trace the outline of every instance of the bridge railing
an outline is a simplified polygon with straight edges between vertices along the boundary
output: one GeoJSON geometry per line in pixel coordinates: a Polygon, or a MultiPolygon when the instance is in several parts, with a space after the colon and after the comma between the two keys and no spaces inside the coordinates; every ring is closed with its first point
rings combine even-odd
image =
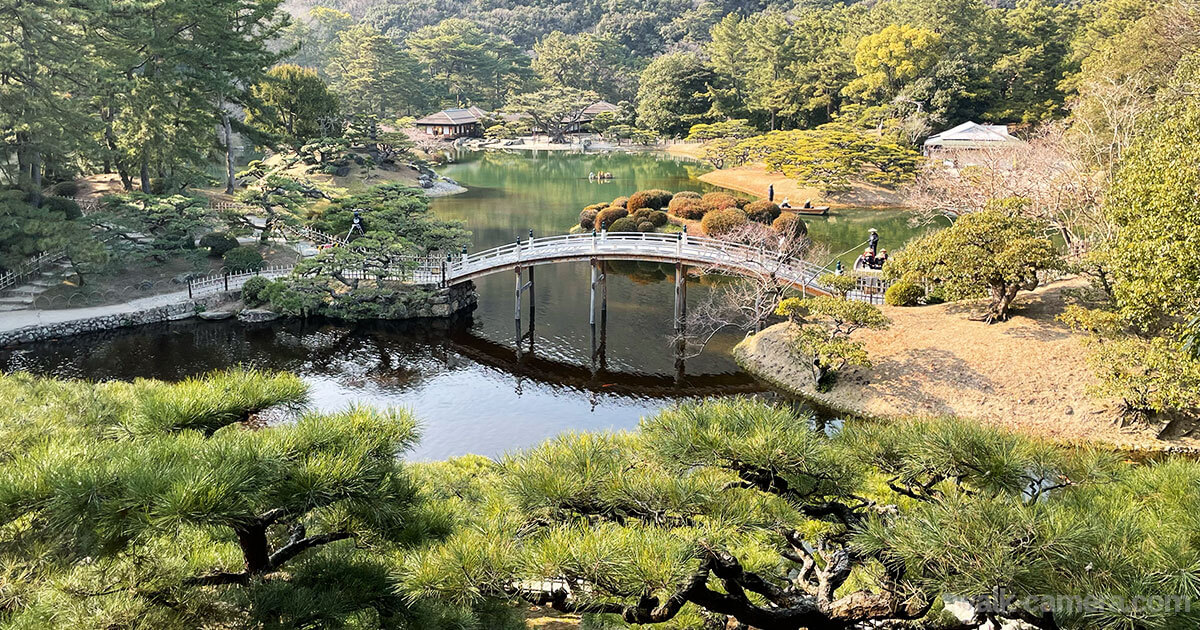
{"type": "Polygon", "coordinates": [[[674,258],[727,267],[752,273],[775,273],[788,281],[805,286],[815,286],[816,277],[831,270],[806,261],[796,260],[778,260],[778,254],[767,249],[718,239],[677,234],[631,232],[627,233],[591,233],[542,237],[492,248],[454,260],[450,264],[446,274],[449,280],[477,273],[493,267],[545,260],[563,255],[612,254],[649,255],[674,258]]]}

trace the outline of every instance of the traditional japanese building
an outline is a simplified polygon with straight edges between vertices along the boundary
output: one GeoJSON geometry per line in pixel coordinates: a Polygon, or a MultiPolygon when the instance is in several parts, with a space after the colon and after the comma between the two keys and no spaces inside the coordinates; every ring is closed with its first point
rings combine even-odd
{"type": "Polygon", "coordinates": [[[923,151],[926,156],[931,156],[951,152],[975,150],[1001,147],[1006,144],[1018,143],[1022,141],[1009,134],[1007,125],[985,125],[972,122],[965,122],[955,127],[931,136],[924,141],[923,151]]]}
{"type": "Polygon", "coordinates": [[[414,121],[414,125],[427,135],[445,138],[453,138],[480,135],[482,131],[481,121],[488,115],[480,108],[473,106],[466,108],[456,108],[446,109],[414,121]]]}

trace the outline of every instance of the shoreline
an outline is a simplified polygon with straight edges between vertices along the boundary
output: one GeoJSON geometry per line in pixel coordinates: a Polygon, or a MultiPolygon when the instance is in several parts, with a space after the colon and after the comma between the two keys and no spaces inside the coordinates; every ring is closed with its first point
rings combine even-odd
{"type": "MultiPolygon", "coordinates": [[[[864,182],[854,182],[850,191],[827,195],[815,188],[802,186],[797,181],[782,174],[770,172],[762,164],[756,163],[735,167],[713,170],[698,177],[699,181],[763,198],[768,196],[769,187],[774,186],[776,201],[787,199],[794,205],[800,205],[809,200],[815,205],[827,205],[833,208],[859,208],[889,210],[905,210],[900,193],[864,182]]],[[[672,155],[699,161],[699,151],[702,145],[671,145],[665,150],[672,155]]]]}
{"type": "Polygon", "coordinates": [[[1120,427],[1117,401],[1095,398],[1088,389],[1098,381],[1088,364],[1084,338],[1055,319],[1065,306],[1063,291],[1080,285],[1080,279],[1064,279],[1020,296],[1011,320],[989,325],[968,320],[969,302],[916,307],[881,307],[894,324],[888,330],[855,332],[854,337],[864,342],[875,366],[845,369],[829,392],[816,392],[807,366],[788,349],[788,323],[777,324],[743,340],[732,351],[740,368],[780,389],[831,410],[877,422],[913,416],[955,416],[1066,445],[1096,444],[1127,451],[1200,454],[1200,440],[1195,437],[1158,438],[1162,425],[1120,427]]]}

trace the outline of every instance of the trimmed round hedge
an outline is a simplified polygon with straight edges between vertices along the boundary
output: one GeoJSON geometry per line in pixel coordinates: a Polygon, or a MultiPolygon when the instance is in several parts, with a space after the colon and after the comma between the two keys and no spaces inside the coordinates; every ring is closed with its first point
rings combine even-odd
{"type": "Polygon", "coordinates": [[[639,222],[646,221],[650,221],[655,227],[667,224],[667,219],[666,214],[660,211],[647,208],[643,208],[628,215],[639,222]]]}
{"type": "Polygon", "coordinates": [[[246,280],[242,287],[242,301],[248,306],[255,307],[266,303],[268,300],[265,294],[273,282],[261,276],[255,276],[246,280]]]}
{"type": "Polygon", "coordinates": [[[703,195],[701,199],[708,206],[714,209],[736,208],[740,208],[744,205],[744,201],[727,193],[717,192],[712,192],[703,195]]]}
{"type": "Polygon", "coordinates": [[[771,226],[776,232],[785,237],[799,237],[807,234],[807,226],[797,213],[789,212],[783,212],[772,222],[771,226]]]}
{"type": "Polygon", "coordinates": [[[726,234],[747,223],[748,219],[745,213],[736,208],[723,208],[707,212],[701,221],[701,226],[706,235],[717,236],[726,234]]]}
{"type": "Polygon", "coordinates": [[[580,213],[579,220],[579,224],[582,229],[587,230],[592,230],[595,225],[595,220],[598,214],[597,210],[585,209],[580,213]]]}
{"type": "Polygon", "coordinates": [[[630,195],[626,207],[631,213],[641,209],[658,209],[654,204],[657,199],[655,195],[650,191],[639,191],[630,195]]]}
{"type": "Polygon", "coordinates": [[[64,197],[73,197],[77,195],[79,190],[79,184],[73,180],[66,180],[55,184],[51,189],[51,194],[64,197]]]}
{"type": "Polygon", "coordinates": [[[199,241],[199,246],[209,248],[209,256],[214,257],[221,257],[229,251],[239,246],[237,239],[231,235],[225,232],[212,232],[203,235],[199,241]]]}
{"type": "Polygon", "coordinates": [[[697,199],[684,199],[683,203],[679,204],[672,210],[672,214],[685,219],[694,220],[701,220],[712,208],[701,200],[697,199]]]}
{"type": "Polygon", "coordinates": [[[609,232],[639,232],[639,225],[637,221],[628,217],[622,217],[613,222],[613,223],[608,229],[609,232]]]}
{"type": "Polygon", "coordinates": [[[916,306],[925,295],[925,291],[923,287],[910,281],[901,279],[889,286],[885,293],[884,300],[887,305],[896,306],[916,306]]]}
{"type": "Polygon", "coordinates": [[[264,260],[261,254],[256,248],[248,246],[238,246],[226,252],[223,257],[225,267],[230,271],[235,272],[254,271],[262,268],[264,264],[264,260]]]}
{"type": "Polygon", "coordinates": [[[629,197],[624,196],[616,198],[609,205],[613,207],[626,208],[627,202],[628,204],[629,197]]]}
{"type": "Polygon", "coordinates": [[[750,220],[767,225],[771,225],[773,221],[779,217],[781,213],[781,209],[777,204],[764,200],[760,200],[749,203],[745,206],[744,210],[750,220]]]}
{"type": "Polygon", "coordinates": [[[648,221],[643,221],[638,224],[638,232],[654,232],[656,228],[652,222],[648,221]]]}
{"type": "Polygon", "coordinates": [[[73,200],[60,197],[45,197],[43,200],[43,207],[52,211],[61,212],[66,220],[74,220],[83,216],[82,212],[78,204],[73,200]]]}
{"type": "Polygon", "coordinates": [[[604,229],[611,230],[615,221],[625,217],[629,214],[625,208],[613,206],[603,210],[597,214],[594,220],[594,226],[597,230],[604,229]]]}

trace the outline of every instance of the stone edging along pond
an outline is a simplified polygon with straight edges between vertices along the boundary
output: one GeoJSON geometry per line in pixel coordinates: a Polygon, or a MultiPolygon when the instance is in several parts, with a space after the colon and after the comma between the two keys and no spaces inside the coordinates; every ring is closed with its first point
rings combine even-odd
{"type": "Polygon", "coordinates": [[[138,311],[109,314],[46,324],[36,324],[8,331],[0,332],[0,346],[4,346],[41,341],[80,334],[189,318],[227,298],[221,294],[154,307],[138,311]]]}
{"type": "MultiPolygon", "coordinates": [[[[187,319],[235,298],[238,292],[216,294],[138,310],[98,315],[44,324],[35,324],[0,332],[0,346],[5,346],[36,342],[82,334],[187,319]]],[[[474,307],[476,300],[473,282],[434,290],[423,307],[410,312],[406,319],[423,319],[448,317],[459,311],[474,307]]]]}

